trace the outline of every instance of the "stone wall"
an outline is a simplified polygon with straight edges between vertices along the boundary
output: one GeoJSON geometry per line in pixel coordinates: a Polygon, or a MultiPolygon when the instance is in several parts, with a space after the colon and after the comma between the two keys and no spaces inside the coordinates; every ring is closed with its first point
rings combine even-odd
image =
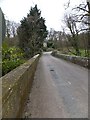
{"type": "Polygon", "coordinates": [[[71,62],[79,65],[84,67],[89,68],[89,58],[85,57],[77,56],[73,56],[64,54],[60,54],[58,51],[54,51],[53,53],[52,51],[52,55],[56,57],[61,58],[63,59],[71,62]]]}
{"type": "Polygon", "coordinates": [[[39,54],[35,56],[22,65],[13,70],[1,78],[0,77],[0,82],[2,78],[2,117],[5,118],[20,118],[22,115],[25,104],[32,85],[33,77],[34,79],[34,74],[36,69],[37,63],[39,59],[39,54]]]}

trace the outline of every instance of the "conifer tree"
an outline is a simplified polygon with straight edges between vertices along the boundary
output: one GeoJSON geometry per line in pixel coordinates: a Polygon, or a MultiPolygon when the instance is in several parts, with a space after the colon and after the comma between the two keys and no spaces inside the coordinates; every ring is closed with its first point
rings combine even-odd
{"type": "Polygon", "coordinates": [[[22,20],[21,21],[21,25],[18,29],[19,42],[19,46],[23,49],[26,55],[26,57],[30,57],[38,53],[43,46],[43,42],[45,38],[46,38],[48,33],[47,30],[45,23],[45,19],[42,17],[41,16],[41,12],[37,7],[37,5],[34,6],[36,7],[31,7],[31,9],[29,13],[28,15],[27,13],[27,17],[22,20]]]}

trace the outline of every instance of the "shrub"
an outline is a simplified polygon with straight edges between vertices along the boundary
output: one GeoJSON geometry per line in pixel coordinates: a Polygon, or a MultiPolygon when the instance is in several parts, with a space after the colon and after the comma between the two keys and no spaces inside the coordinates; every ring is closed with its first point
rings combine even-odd
{"type": "Polygon", "coordinates": [[[11,71],[12,70],[17,67],[21,64],[24,63],[24,60],[19,60],[21,59],[17,60],[4,60],[2,63],[2,75],[4,75],[11,71]]]}
{"type": "Polygon", "coordinates": [[[5,42],[2,47],[2,75],[5,75],[6,74],[21,64],[25,62],[24,57],[23,58],[24,54],[21,50],[20,48],[16,47],[8,47],[8,46],[5,42]]]}

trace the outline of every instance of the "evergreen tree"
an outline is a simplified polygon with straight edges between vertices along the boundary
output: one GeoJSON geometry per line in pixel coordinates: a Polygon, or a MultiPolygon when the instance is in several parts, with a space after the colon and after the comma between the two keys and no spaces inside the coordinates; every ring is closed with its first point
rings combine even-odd
{"type": "Polygon", "coordinates": [[[30,57],[38,53],[43,46],[43,42],[45,38],[46,38],[48,33],[46,27],[45,23],[45,19],[42,17],[41,16],[41,12],[37,7],[37,5],[34,6],[36,7],[31,8],[30,13],[26,15],[28,16],[21,21],[21,25],[18,29],[19,42],[19,46],[23,49],[26,54],[27,57],[30,57]]]}

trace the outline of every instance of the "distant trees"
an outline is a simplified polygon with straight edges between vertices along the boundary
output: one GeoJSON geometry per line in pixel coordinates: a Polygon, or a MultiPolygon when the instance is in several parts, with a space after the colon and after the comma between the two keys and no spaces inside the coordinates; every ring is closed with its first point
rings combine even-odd
{"type": "Polygon", "coordinates": [[[13,21],[6,20],[6,37],[8,38],[17,36],[17,28],[19,27],[19,23],[17,23],[13,21]]]}
{"type": "Polygon", "coordinates": [[[48,38],[47,46],[51,46],[51,47],[56,49],[63,50],[63,49],[66,45],[67,40],[66,35],[64,31],[55,31],[52,27],[48,33],[48,35],[47,40],[48,38]]]}
{"type": "Polygon", "coordinates": [[[43,42],[46,37],[47,37],[47,32],[48,34],[45,23],[45,19],[42,17],[41,16],[41,12],[37,7],[37,5],[34,5],[36,6],[32,8],[32,6],[30,11],[29,14],[26,15],[28,16],[23,18],[25,19],[21,20],[21,24],[18,29],[17,32],[18,32],[19,40],[19,45],[22,50],[23,48],[23,50],[25,53],[26,57],[30,57],[34,55],[40,51],[43,46],[43,42]]]}
{"type": "Polygon", "coordinates": [[[6,35],[9,39],[10,37],[10,21],[8,20],[6,20],[6,35]]]}

